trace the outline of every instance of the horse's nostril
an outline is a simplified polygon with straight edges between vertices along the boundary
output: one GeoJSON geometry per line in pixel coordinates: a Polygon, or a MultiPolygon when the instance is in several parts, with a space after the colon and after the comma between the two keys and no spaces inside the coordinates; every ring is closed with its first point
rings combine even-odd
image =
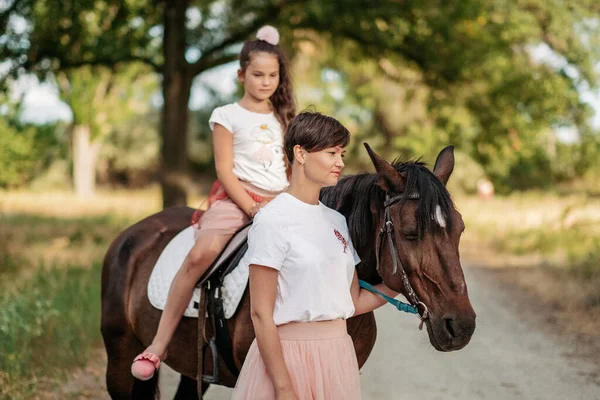
{"type": "Polygon", "coordinates": [[[444,318],[444,325],[447,332],[451,338],[455,338],[456,337],[456,333],[453,327],[453,319],[449,317],[445,317],[447,318],[444,318]]]}

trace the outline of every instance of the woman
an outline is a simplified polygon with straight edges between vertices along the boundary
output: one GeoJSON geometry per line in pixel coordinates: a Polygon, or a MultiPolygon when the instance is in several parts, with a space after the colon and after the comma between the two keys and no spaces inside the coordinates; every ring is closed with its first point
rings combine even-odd
{"type": "MultiPolygon", "coordinates": [[[[354,347],[346,328],[346,318],[374,310],[384,304],[385,300],[359,287],[355,267],[360,261],[352,245],[345,219],[342,215],[319,202],[320,188],[335,185],[344,166],[343,158],[351,133],[336,120],[318,113],[304,112],[295,117],[288,126],[284,140],[284,150],[291,164],[292,171],[289,189],[259,211],[249,235],[249,248],[242,262],[250,266],[250,290],[252,319],[256,335],[240,374],[232,399],[360,399],[359,371],[354,347]]],[[[388,296],[394,297],[398,294],[381,284],[376,287],[388,296]]]]}

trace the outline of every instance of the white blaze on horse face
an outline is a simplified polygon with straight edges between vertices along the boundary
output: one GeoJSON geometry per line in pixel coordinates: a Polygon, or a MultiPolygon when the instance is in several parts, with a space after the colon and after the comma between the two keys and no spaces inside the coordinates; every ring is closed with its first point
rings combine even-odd
{"type": "Polygon", "coordinates": [[[435,216],[435,221],[443,228],[447,227],[446,226],[446,221],[442,212],[440,205],[436,205],[435,216]]]}

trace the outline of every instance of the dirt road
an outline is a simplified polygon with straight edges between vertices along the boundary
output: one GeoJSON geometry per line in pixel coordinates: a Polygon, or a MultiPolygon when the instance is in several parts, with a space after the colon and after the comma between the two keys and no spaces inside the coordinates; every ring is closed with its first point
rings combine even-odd
{"type": "MultiPolygon", "coordinates": [[[[554,333],[545,313],[527,301],[527,297],[499,282],[496,275],[488,270],[466,268],[466,277],[473,305],[478,315],[476,332],[470,344],[460,352],[442,353],[433,350],[425,334],[417,329],[418,321],[415,317],[400,313],[388,306],[377,311],[378,337],[375,349],[363,369],[361,377],[363,400],[419,399],[424,400],[472,399],[583,400],[600,399],[600,359],[595,363],[587,358],[575,340],[554,333]]],[[[230,389],[211,388],[205,397],[209,400],[229,399],[230,389]]]]}
{"type": "MultiPolygon", "coordinates": [[[[429,343],[425,333],[417,330],[418,320],[413,316],[400,313],[388,306],[377,311],[378,337],[375,348],[361,375],[363,400],[419,399],[423,400],[474,399],[513,400],[517,399],[538,400],[600,400],[600,359],[594,357],[588,344],[584,346],[572,335],[558,334],[555,324],[548,322],[550,315],[547,310],[514,287],[502,282],[494,271],[466,267],[465,271],[472,302],[477,314],[477,329],[470,344],[461,351],[446,354],[435,351],[429,343]]],[[[161,383],[163,399],[170,399],[177,383],[177,376],[165,368],[161,368],[163,378],[161,383]]],[[[229,399],[231,389],[215,387],[210,389],[205,398],[209,400],[229,399]]],[[[100,387],[95,390],[87,389],[87,398],[108,398],[100,387]]]]}

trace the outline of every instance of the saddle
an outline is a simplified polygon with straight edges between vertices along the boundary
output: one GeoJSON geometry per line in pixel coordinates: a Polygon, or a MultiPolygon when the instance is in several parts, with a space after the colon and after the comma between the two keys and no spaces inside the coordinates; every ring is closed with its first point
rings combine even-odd
{"type": "Polygon", "coordinates": [[[203,383],[215,384],[220,382],[219,370],[220,366],[219,355],[231,373],[235,376],[239,376],[239,371],[236,366],[233,354],[233,349],[223,305],[222,288],[225,277],[238,266],[248,247],[247,242],[248,233],[252,224],[250,222],[239,230],[230,240],[214,262],[196,285],[200,290],[200,297],[198,302],[194,302],[194,307],[198,309],[198,338],[203,338],[206,344],[198,348],[198,365],[197,380],[199,387],[203,383]],[[209,348],[212,359],[213,375],[204,375],[204,361],[209,348]]]}

